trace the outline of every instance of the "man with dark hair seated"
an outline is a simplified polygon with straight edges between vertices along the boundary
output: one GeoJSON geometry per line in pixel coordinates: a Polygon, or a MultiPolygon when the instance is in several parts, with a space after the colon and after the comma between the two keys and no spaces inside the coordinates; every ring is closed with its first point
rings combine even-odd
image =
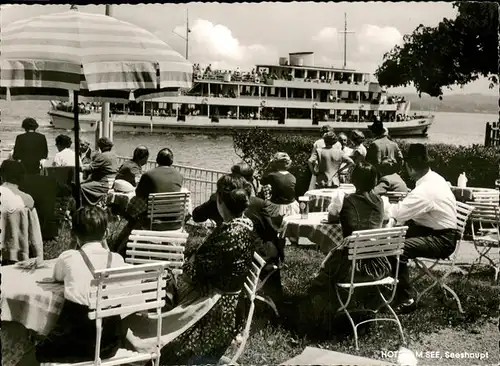
{"type": "Polygon", "coordinates": [[[142,167],[148,162],[149,154],[149,149],[145,146],[142,145],[135,148],[132,159],[124,162],[119,169],[115,179],[115,188],[116,190],[117,181],[124,181],[130,184],[130,190],[133,190],[137,184],[136,179],[140,178],[142,174],[142,167]]]}
{"type": "Polygon", "coordinates": [[[456,199],[450,187],[444,178],[430,169],[430,161],[425,144],[411,144],[404,162],[410,177],[416,181],[416,186],[399,204],[392,204],[389,209],[389,217],[401,224],[408,224],[409,228],[406,235],[404,250],[400,258],[399,275],[399,282],[397,288],[397,299],[400,304],[397,309],[402,312],[407,312],[415,309],[407,263],[408,259],[420,257],[435,259],[445,259],[454,252],[459,236],[457,224],[456,199]]]}
{"type": "MultiPolygon", "coordinates": [[[[174,161],[174,155],[171,149],[164,148],[158,152],[156,160],[158,166],[142,175],[138,184],[135,190],[136,195],[131,200],[128,205],[124,216],[128,221],[127,225],[120,234],[114,246],[115,250],[120,254],[124,254],[128,237],[132,230],[141,228],[146,225],[148,198],[150,194],[161,193],[180,192],[183,184],[183,175],[176,169],[172,165],[174,161]]],[[[181,223],[162,224],[162,230],[175,230],[181,228],[181,223]]]]}
{"type": "MultiPolygon", "coordinates": [[[[64,283],[64,304],[55,327],[44,340],[36,345],[36,357],[39,362],[79,362],[93,360],[95,355],[96,322],[88,318],[90,285],[93,278],[92,267],[97,270],[106,268],[121,267],[126,265],[123,258],[118,254],[109,252],[104,240],[108,222],[106,212],[98,207],[88,206],[76,211],[72,219],[73,248],[60,253],[54,268],[53,279],[64,283]]],[[[102,326],[102,338],[100,352],[100,357],[104,359],[113,357],[121,345],[124,334],[122,330],[120,316],[112,316],[104,319],[102,326]]]]}

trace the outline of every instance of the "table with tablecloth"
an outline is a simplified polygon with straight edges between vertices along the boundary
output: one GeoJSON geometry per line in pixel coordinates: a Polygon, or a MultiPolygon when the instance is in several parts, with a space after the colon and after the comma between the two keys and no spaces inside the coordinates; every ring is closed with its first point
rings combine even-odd
{"type": "Polygon", "coordinates": [[[2,344],[3,365],[16,365],[26,352],[35,346],[32,336],[34,334],[46,335],[52,330],[56,323],[64,302],[64,286],[60,283],[37,283],[52,277],[53,270],[56,259],[44,262],[44,267],[31,271],[22,269],[16,265],[4,266],[0,269],[2,276],[2,286],[1,309],[2,330],[1,334],[2,344]]]}
{"type": "Polygon", "coordinates": [[[40,223],[36,209],[23,208],[9,212],[4,210],[0,216],[0,237],[2,260],[19,261],[28,259],[34,257],[38,257],[43,259],[43,243],[40,223]]]}
{"type": "Polygon", "coordinates": [[[308,219],[302,219],[300,215],[293,215],[285,217],[283,220],[282,230],[280,235],[283,237],[294,238],[305,237],[317,245],[320,251],[325,255],[329,253],[331,249],[335,248],[342,242],[343,238],[342,229],[340,223],[328,223],[326,222],[328,215],[326,212],[314,212],[308,214],[308,219]]]}
{"type": "Polygon", "coordinates": [[[354,186],[350,185],[345,185],[345,186],[333,189],[316,189],[308,191],[303,195],[309,197],[309,212],[323,212],[327,211],[330,204],[334,202],[338,202],[342,203],[345,195],[351,193],[355,192],[354,186]]]}

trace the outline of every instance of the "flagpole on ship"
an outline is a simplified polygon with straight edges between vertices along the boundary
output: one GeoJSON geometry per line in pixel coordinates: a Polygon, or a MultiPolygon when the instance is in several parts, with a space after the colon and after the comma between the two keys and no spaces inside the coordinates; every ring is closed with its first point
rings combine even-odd
{"type": "MultiPolygon", "coordinates": [[[[109,102],[103,102],[101,110],[101,122],[99,125],[100,130],[97,135],[97,139],[101,137],[106,137],[113,141],[112,123],[110,120],[110,106],[109,102]]],[[[112,5],[105,5],[105,16],[112,16],[112,5]]]]}

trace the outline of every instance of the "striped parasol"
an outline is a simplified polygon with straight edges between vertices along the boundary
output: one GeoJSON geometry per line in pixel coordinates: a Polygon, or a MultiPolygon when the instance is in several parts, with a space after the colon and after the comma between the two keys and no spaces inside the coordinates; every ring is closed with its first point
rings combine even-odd
{"type": "MultiPolygon", "coordinates": [[[[153,34],[132,24],[107,16],[78,12],[75,6],[70,11],[40,16],[11,23],[0,30],[1,47],[0,64],[0,98],[39,100],[69,100],[68,90],[73,92],[73,104],[75,141],[79,142],[79,98],[101,101],[121,101],[126,102],[132,98],[138,101],[152,95],[159,96],[162,92],[182,88],[190,88],[192,84],[192,64],[153,34]]],[[[79,144],[75,142],[75,169],[80,171],[79,154],[79,144]]],[[[77,192],[81,189],[78,173],[75,180],[77,192]]],[[[80,206],[80,196],[76,195],[77,206],[80,206]]]]}
{"type": "Polygon", "coordinates": [[[153,34],[132,24],[108,16],[71,11],[40,16],[11,23],[1,29],[0,82],[0,98],[7,96],[5,88],[10,88],[10,99],[59,99],[64,100],[68,98],[67,90],[78,91],[80,96],[105,101],[107,97],[113,100],[129,100],[130,91],[142,90],[135,100],[148,98],[149,93],[158,95],[160,91],[192,87],[192,64],[153,34]]]}

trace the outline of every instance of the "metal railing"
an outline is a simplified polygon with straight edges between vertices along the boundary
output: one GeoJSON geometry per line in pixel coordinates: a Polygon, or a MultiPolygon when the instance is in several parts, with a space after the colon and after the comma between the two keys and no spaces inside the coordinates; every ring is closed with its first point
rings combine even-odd
{"type": "MultiPolygon", "coordinates": [[[[177,168],[184,177],[184,187],[188,189],[191,193],[191,199],[193,208],[208,200],[211,194],[216,191],[216,185],[219,178],[229,172],[212,170],[195,167],[173,164],[173,167],[177,168]]],[[[145,172],[158,166],[155,161],[149,161],[144,167],[145,172]]],[[[120,156],[119,159],[120,164],[127,160],[131,159],[129,158],[120,156]]]]}

